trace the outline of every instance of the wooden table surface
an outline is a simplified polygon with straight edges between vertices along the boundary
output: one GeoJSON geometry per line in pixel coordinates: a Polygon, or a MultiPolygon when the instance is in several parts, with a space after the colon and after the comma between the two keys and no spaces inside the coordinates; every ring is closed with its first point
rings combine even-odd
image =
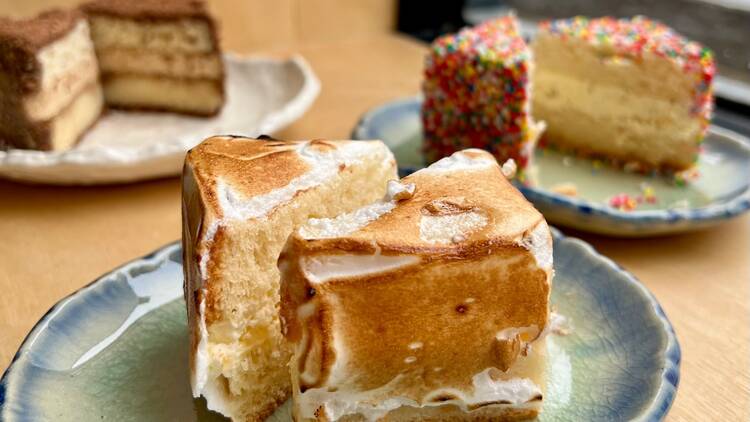
{"type": "MultiPolygon", "coordinates": [[[[63,188],[25,185],[0,180],[0,368],[6,367],[26,334],[41,316],[57,301],[112,268],[180,238],[180,186],[177,177],[121,186],[63,188]]],[[[745,216],[704,232],[647,240],[619,240],[569,232],[583,238],[637,276],[656,295],[675,327],[682,349],[681,379],[677,397],[668,419],[674,421],[744,421],[750,419],[750,218],[745,216]]],[[[299,51],[310,63],[322,82],[322,92],[312,108],[302,119],[276,135],[281,138],[296,139],[321,138],[347,138],[359,115],[380,102],[418,93],[425,46],[400,36],[383,34],[356,37],[347,41],[324,40],[272,48],[273,55],[299,51]]]]}

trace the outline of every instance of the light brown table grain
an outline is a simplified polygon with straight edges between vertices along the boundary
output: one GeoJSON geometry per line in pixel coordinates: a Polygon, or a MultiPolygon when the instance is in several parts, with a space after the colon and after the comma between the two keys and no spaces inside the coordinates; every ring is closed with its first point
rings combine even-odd
{"type": "MultiPolygon", "coordinates": [[[[104,272],[180,237],[180,195],[178,178],[173,178],[127,185],[89,188],[65,188],[24,185],[0,181],[0,368],[6,367],[27,332],[51,305],[104,272]]],[[[672,421],[747,421],[750,414],[750,217],[746,216],[707,231],[649,240],[618,240],[576,233],[637,276],[658,298],[675,327],[682,349],[681,379],[677,397],[668,419],[672,421]]],[[[323,91],[311,110],[297,122],[276,135],[282,138],[347,138],[359,115],[377,103],[418,93],[424,46],[406,38],[375,31],[346,38],[327,33],[321,38],[306,40],[292,34],[284,43],[272,44],[263,52],[281,55],[296,51],[305,56],[322,81],[323,91]]],[[[257,44],[243,49],[245,35],[224,32],[225,42],[241,52],[256,51],[257,44]]]]}

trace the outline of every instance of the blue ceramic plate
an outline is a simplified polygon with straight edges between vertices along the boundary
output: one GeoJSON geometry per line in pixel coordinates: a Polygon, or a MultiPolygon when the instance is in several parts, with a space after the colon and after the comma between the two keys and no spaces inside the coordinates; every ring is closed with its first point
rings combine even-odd
{"type": "MultiPolygon", "coordinates": [[[[536,169],[529,186],[518,186],[526,197],[553,223],[591,232],[615,236],[639,237],[669,234],[708,227],[746,212],[750,207],[750,140],[736,133],[713,126],[705,139],[704,151],[698,164],[699,178],[684,186],[678,186],[670,179],[627,173],[616,169],[597,166],[593,161],[567,156],[558,152],[538,149],[535,154],[536,169]],[[657,201],[653,204],[643,203],[635,211],[622,211],[609,206],[609,199],[615,195],[624,193],[636,198],[646,188],[653,190],[657,201]],[[564,184],[573,184],[577,190],[577,196],[569,197],[554,192],[555,187],[564,184]]],[[[381,139],[394,151],[402,173],[409,173],[424,166],[421,151],[422,129],[420,119],[420,99],[415,97],[385,104],[365,114],[353,132],[353,139],[381,139]]]]}
{"type": "MultiPolygon", "coordinates": [[[[181,248],[175,243],[115,270],[61,301],[47,313],[29,334],[0,382],[0,419],[6,422],[55,420],[180,421],[223,420],[219,416],[206,410],[205,401],[192,399],[189,389],[187,353],[188,343],[186,316],[182,295],[181,248]]],[[[631,275],[581,241],[555,233],[554,255],[556,272],[552,294],[553,308],[568,319],[569,335],[551,335],[547,389],[541,421],[628,420],[658,421],[664,417],[674,398],[679,377],[680,349],[669,321],[650,292],[631,275]]],[[[288,403],[272,416],[271,420],[289,422],[288,403]]]]}

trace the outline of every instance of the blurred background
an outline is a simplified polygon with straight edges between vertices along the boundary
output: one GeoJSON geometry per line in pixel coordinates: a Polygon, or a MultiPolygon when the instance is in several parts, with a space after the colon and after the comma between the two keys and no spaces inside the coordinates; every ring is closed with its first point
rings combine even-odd
{"type": "MultiPolygon", "coordinates": [[[[223,37],[225,50],[242,53],[292,51],[296,45],[358,39],[395,30],[426,42],[432,41],[435,37],[513,10],[526,22],[535,22],[541,19],[562,18],[578,15],[628,17],[641,14],[663,21],[688,37],[703,43],[713,49],[720,69],[715,86],[718,106],[715,121],[724,127],[750,134],[750,80],[750,0],[573,0],[561,1],[539,0],[460,0],[442,1],[425,8],[425,2],[418,0],[369,0],[347,1],[325,0],[207,0],[210,8],[220,23],[222,33],[232,33],[233,37],[223,37]]],[[[80,4],[82,0],[0,0],[0,14],[19,17],[30,16],[50,7],[64,7],[80,4]]],[[[534,25],[523,25],[524,30],[533,30],[534,25]]]]}
{"type": "Polygon", "coordinates": [[[750,78],[750,0],[571,0],[561,1],[539,0],[469,0],[441,2],[440,7],[430,13],[424,13],[424,3],[417,0],[401,0],[398,5],[398,30],[428,42],[445,33],[455,31],[465,25],[474,25],[495,16],[515,11],[521,19],[527,37],[532,35],[535,25],[531,24],[546,19],[568,18],[575,15],[630,17],[636,15],[645,15],[665,23],[691,39],[699,41],[713,50],[718,63],[718,74],[715,84],[717,100],[717,112],[714,120],[717,124],[738,131],[750,134],[750,78]]]}

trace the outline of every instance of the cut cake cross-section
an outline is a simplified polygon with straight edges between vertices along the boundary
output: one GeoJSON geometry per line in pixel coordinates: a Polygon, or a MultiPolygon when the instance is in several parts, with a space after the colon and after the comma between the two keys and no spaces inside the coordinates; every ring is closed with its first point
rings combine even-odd
{"type": "Polygon", "coordinates": [[[291,231],[311,217],[328,217],[352,210],[382,197],[388,180],[397,178],[395,160],[386,146],[380,141],[322,141],[291,142],[230,137],[211,137],[187,153],[183,175],[183,238],[185,289],[191,340],[190,356],[192,389],[195,396],[205,396],[209,408],[238,421],[262,421],[287,399],[290,392],[290,375],[288,366],[291,350],[281,333],[278,315],[279,287],[278,256],[291,231]]]}
{"type": "Polygon", "coordinates": [[[644,17],[628,19],[575,17],[570,19],[542,22],[533,44],[536,66],[533,75],[535,91],[533,106],[535,115],[547,123],[544,140],[548,145],[583,155],[606,159],[616,165],[643,171],[659,170],[678,171],[688,169],[697,161],[700,145],[710,121],[713,103],[712,82],[715,71],[715,63],[711,52],[699,44],[686,39],[667,26],[644,17]]]}
{"type": "Polygon", "coordinates": [[[92,36],[101,68],[102,78],[107,104],[112,107],[141,110],[167,111],[205,116],[218,114],[224,102],[224,69],[215,24],[201,0],[96,0],[83,6],[89,17],[92,30],[92,36]]]}
{"type": "Polygon", "coordinates": [[[282,329],[295,349],[291,367],[296,421],[375,420],[517,420],[535,417],[541,406],[544,390],[544,374],[552,262],[552,235],[542,215],[507,181],[495,159],[484,150],[464,150],[389,185],[388,195],[382,200],[336,218],[312,219],[292,234],[278,262],[282,275],[281,305],[282,329]]]}
{"type": "Polygon", "coordinates": [[[98,66],[86,19],[80,12],[54,10],[27,20],[14,20],[0,17],[0,149],[12,148],[46,150],[65,150],[76,144],[88,128],[92,126],[101,115],[103,104],[102,90],[98,80],[98,66]]]}

